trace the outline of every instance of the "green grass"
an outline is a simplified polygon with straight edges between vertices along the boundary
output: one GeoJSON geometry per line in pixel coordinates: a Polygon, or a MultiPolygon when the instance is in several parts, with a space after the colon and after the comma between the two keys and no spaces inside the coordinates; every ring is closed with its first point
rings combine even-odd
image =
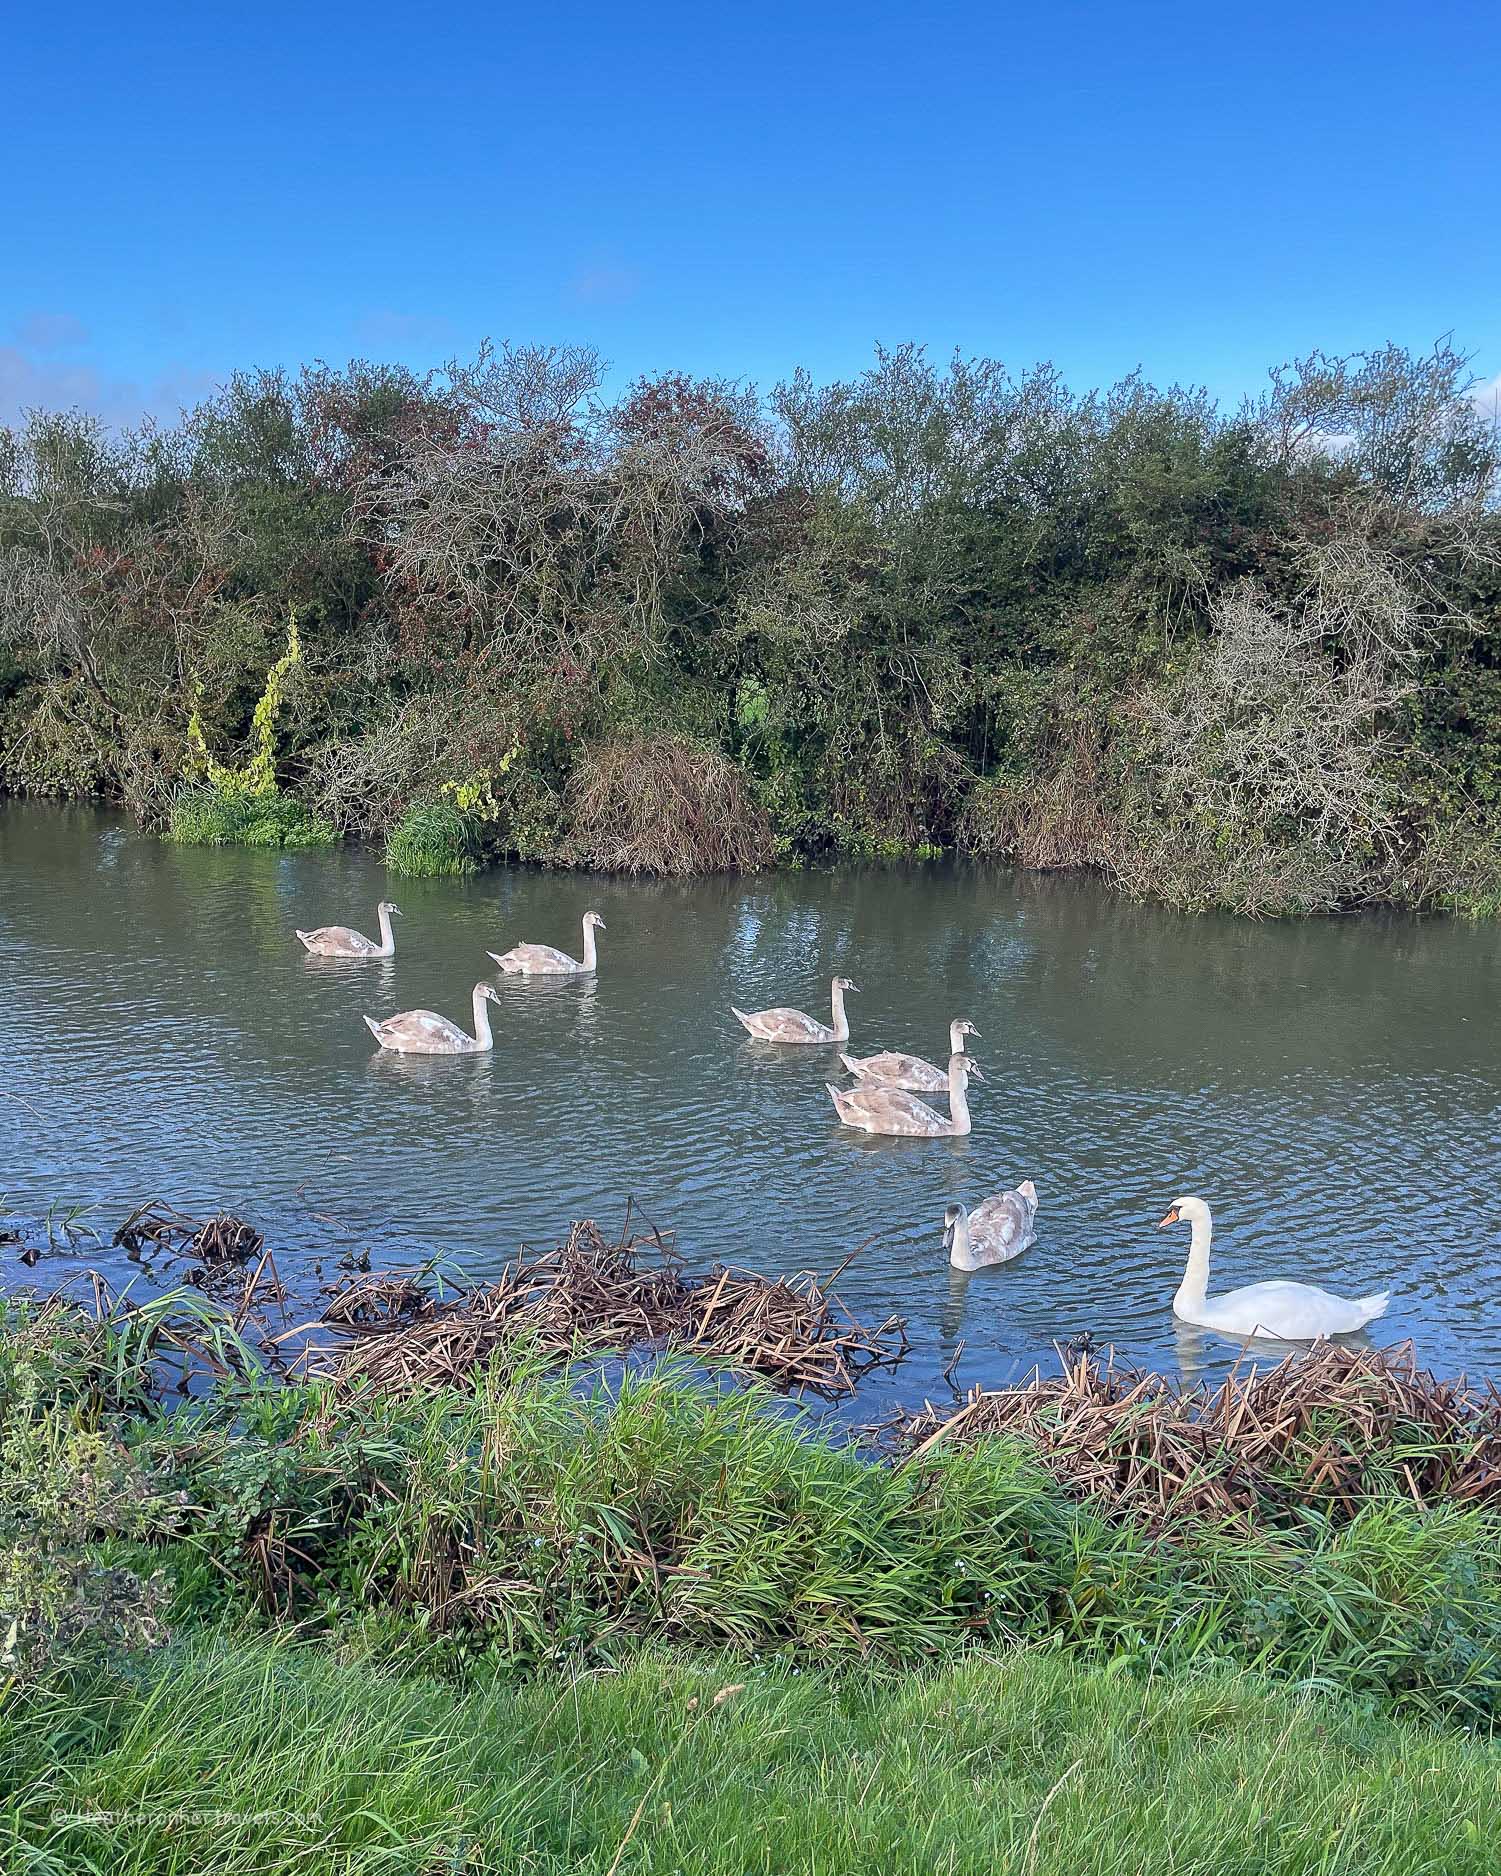
{"type": "Polygon", "coordinates": [[[333,826],[313,815],[300,800],[279,791],[258,794],[204,786],[185,791],[174,803],[168,832],[171,839],[185,845],[238,845],[290,849],[326,847],[335,844],[340,836],[333,826]]]}
{"type": "Polygon", "coordinates": [[[152,1394],[144,1342],[73,1313],[10,1306],[0,1328],[0,1865],[39,1876],[188,1876],[188,1872],[677,1872],[947,1872],[1456,1876],[1493,1870],[1501,1819],[1501,1518],[1481,1505],[1425,1512],[1379,1487],[1353,1515],[1302,1514],[1287,1528],[1248,1531],[1190,1523],[1165,1536],[1072,1497],[1016,1439],[933,1453],[919,1468],[877,1464],[789,1421],[756,1392],[713,1392],[673,1367],[589,1392],[526,1361],[481,1375],[474,1391],[353,1400],[256,1376],[168,1414],[152,1394]]]}
{"type": "Polygon", "coordinates": [[[478,871],[480,846],[479,829],[475,819],[450,802],[427,802],[412,805],[389,834],[386,847],[386,863],[393,871],[406,877],[423,878],[464,875],[478,871]]]}
{"type": "MultiPolygon", "coordinates": [[[[589,1393],[534,1366],[489,1371],[473,1391],[353,1400],[255,1377],[217,1399],[153,1411],[118,1334],[16,1314],[0,1348],[0,1561],[12,1557],[21,1652],[44,1662],[64,1651],[48,1612],[98,1583],[105,1642],[119,1631],[118,1569],[163,1578],[171,1621],[250,1616],[427,1669],[485,1661],[514,1678],[542,1667],[611,1667],[648,1642],[820,1662],[921,1666],[981,1647],[1044,1640],[1131,1674],[1232,1664],[1345,1691],[1380,1709],[1485,1729],[1501,1709],[1501,1513],[1480,1504],[1423,1512],[1394,1492],[1376,1493],[1351,1517],[1306,1510],[1289,1529],[1247,1530],[1200,1523],[1158,1537],[1125,1513],[1075,1500],[1017,1439],[934,1453],[920,1466],[895,1468],[825,1442],[748,1391],[711,1392],[672,1367],[589,1393]],[[83,1537],[35,1510],[100,1501],[101,1510],[83,1537]]],[[[88,1620],[73,1610],[63,1640],[76,1652],[89,1646],[88,1620]]]]}
{"type": "Polygon", "coordinates": [[[996,1872],[1030,1876],[1304,1876],[1482,1876],[1501,1836],[1501,1749],[1357,1714],[1341,1703],[1229,1673],[1134,1682],[1055,1654],[1019,1650],[924,1673],[836,1678],[789,1665],[645,1655],[613,1675],[540,1676],[525,1686],[451,1687],[311,1651],[201,1637],[68,1701],[0,1714],[0,1770],[9,1789],[0,1823],[0,1863],[33,1876],[167,1876],[211,1868],[228,1876],[473,1871],[653,1876],[996,1872]]]}

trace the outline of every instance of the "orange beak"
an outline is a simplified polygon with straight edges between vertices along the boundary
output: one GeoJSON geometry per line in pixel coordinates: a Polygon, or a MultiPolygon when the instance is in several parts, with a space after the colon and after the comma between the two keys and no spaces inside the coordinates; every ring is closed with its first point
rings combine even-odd
{"type": "Polygon", "coordinates": [[[1173,1206],[1159,1222],[1159,1228],[1161,1228],[1178,1221],[1180,1215],[1177,1208],[1173,1206]]]}

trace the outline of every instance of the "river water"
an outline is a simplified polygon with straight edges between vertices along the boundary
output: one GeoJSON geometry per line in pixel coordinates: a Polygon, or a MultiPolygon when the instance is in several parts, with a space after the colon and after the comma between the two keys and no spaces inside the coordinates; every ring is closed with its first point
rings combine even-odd
{"type": "MultiPolygon", "coordinates": [[[[173,848],[103,811],[0,801],[0,1195],[0,1211],[36,1215],[56,1201],[97,1204],[108,1228],[141,1198],[242,1211],[269,1234],[284,1268],[354,1245],[387,1262],[442,1248],[476,1275],[498,1267],[521,1241],[550,1246],[577,1216],[617,1224],[630,1196],[696,1263],[827,1271],[864,1245],[837,1287],[861,1316],[905,1315],[915,1346],[905,1367],[862,1390],[862,1408],[934,1394],[960,1340],[964,1381],[1014,1377],[1081,1331],[1135,1359],[1189,1375],[1221,1372],[1238,1354],[1229,1342],[1175,1327],[1170,1306],[1187,1248],[1184,1228],[1154,1228],[1174,1197],[1196,1191],[1216,1208],[1214,1288],[1289,1275],[1355,1295],[1392,1288],[1381,1340],[1412,1337],[1423,1359],[1446,1371],[1501,1374],[1501,930],[1387,914],[1290,925],[1183,916],[1127,903],[1092,881],[953,867],[852,869],[669,883],[515,870],[464,881],[397,882],[368,850],[307,855],[173,848]],[[826,1018],[833,972],[852,976],[852,1050],[900,1047],[942,1060],[950,1016],[970,1016],[989,1084],[973,1089],[974,1134],[961,1141],[876,1140],[838,1127],[823,1085],[838,1069],[832,1052],[752,1044],[728,1010],[789,1003],[826,1018]],[[359,1019],[423,1005],[467,1022],[472,985],[494,973],[485,953],[527,938],[578,951],[578,917],[591,905],[607,920],[595,982],[499,982],[493,1055],[429,1060],[383,1056],[359,1019]],[[1014,1264],[966,1280],[950,1276],[941,1244],[942,1212],[1029,1177],[1041,1191],[1038,1243],[1014,1264]],[[395,960],[353,965],[306,958],[293,928],[345,921],[373,933],[378,899],[401,905],[395,960]]],[[[50,1284],[101,1253],[84,1242],[8,1279],[50,1284]]]]}

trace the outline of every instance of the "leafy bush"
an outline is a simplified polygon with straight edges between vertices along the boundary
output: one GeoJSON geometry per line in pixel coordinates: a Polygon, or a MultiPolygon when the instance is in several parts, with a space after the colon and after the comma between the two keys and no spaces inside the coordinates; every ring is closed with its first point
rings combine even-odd
{"type": "Polygon", "coordinates": [[[147,1479],[112,1431],[90,1426],[85,1415],[57,1402],[59,1384],[65,1403],[77,1396],[84,1374],[104,1354],[105,1335],[52,1319],[30,1320],[7,1313],[11,1331],[0,1336],[0,1701],[8,1684],[25,1688],[59,1672],[160,1644],[165,1635],[166,1578],[147,1563],[141,1571],[127,1566],[120,1541],[167,1529],[170,1520],[147,1479]]]}
{"type": "MultiPolygon", "coordinates": [[[[1033,866],[1094,865],[1128,892],[1258,913],[1318,911],[1384,900],[1488,913],[1501,903],[1493,830],[1501,798],[1501,447],[1470,401],[1465,357],[1444,341],[1422,356],[1391,347],[1343,360],[1315,354],[1277,371],[1261,402],[1231,415],[1198,393],[1128,379],[1106,391],[1073,393],[1048,365],[1014,376],[995,361],[881,349],[868,369],[822,386],[800,371],[762,400],[732,384],[667,374],[604,397],[599,359],[579,348],[489,347],[427,379],[376,365],[240,374],[171,432],[112,433],[80,414],[37,413],[0,436],[0,787],[112,796],[149,821],[166,821],[180,776],[263,791],[293,776],[315,826],[381,839],[458,777],[493,781],[486,853],[670,873],[959,846],[1033,866]]],[[[179,806],[183,838],[285,840],[281,809],[253,815],[212,795],[179,806]]],[[[472,843],[426,818],[393,841],[419,867],[451,868],[472,843]]]]}

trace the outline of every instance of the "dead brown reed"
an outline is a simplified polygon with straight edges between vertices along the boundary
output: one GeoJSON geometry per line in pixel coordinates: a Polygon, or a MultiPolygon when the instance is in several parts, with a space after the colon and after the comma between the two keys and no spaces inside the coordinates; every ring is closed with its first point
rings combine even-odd
{"type": "Polygon", "coordinates": [[[768,1380],[778,1387],[833,1398],[852,1392],[862,1372],[900,1361],[908,1348],[905,1323],[894,1317],[872,1329],[858,1323],[812,1274],[771,1279],[722,1265],[703,1278],[688,1277],[670,1243],[655,1232],[609,1242],[591,1220],[575,1223],[564,1246],[540,1255],[520,1254],[495,1280],[442,1303],[381,1278],[339,1288],[322,1319],[353,1342],[330,1356],[331,1370],[342,1384],[397,1394],[464,1383],[498,1351],[516,1347],[565,1358],[579,1351],[620,1353],[644,1347],[690,1352],[768,1380]],[[649,1246],[654,1261],[644,1264],[639,1254],[649,1246]]]}
{"type": "Polygon", "coordinates": [[[1004,1435],[1022,1438],[1070,1490],[1158,1526],[1182,1515],[1251,1523],[1312,1504],[1334,1515],[1352,1515],[1376,1488],[1402,1490],[1419,1506],[1501,1498],[1501,1393],[1494,1382],[1443,1381],[1418,1366],[1410,1343],[1378,1351],[1325,1343],[1266,1368],[1234,1372],[1217,1388],[1180,1389],[1158,1373],[1143,1373],[1091,1354],[1063,1355],[1062,1374],[1000,1391],[972,1390],[957,1409],[902,1412],[874,1432],[912,1466],[943,1444],[967,1446],[1004,1435]]]}
{"type": "Polygon", "coordinates": [[[980,858],[1003,859],[1029,869],[1052,870],[1104,865],[1116,836],[1106,794],[1099,726],[1073,704],[1066,683],[1056,698],[1062,727],[1055,743],[1024,775],[999,773],[977,783],[968,793],[955,835],[959,849],[980,858]]]}
{"type": "Polygon", "coordinates": [[[264,1250],[264,1236],[246,1221],[229,1214],[219,1214],[203,1222],[160,1200],[152,1200],[138,1207],[114,1234],[113,1243],[134,1259],[166,1251],[192,1254],[205,1264],[222,1269],[229,1266],[241,1267],[259,1258],[264,1250]]]}
{"type": "Polygon", "coordinates": [[[112,1241],[133,1261],[145,1263],[158,1258],[191,1261],[183,1280],[234,1306],[235,1327],[237,1331],[264,1305],[283,1301],[286,1294],[263,1234],[245,1220],[225,1212],[202,1221],[157,1198],[138,1206],[117,1230],[112,1241]]]}
{"type": "Polygon", "coordinates": [[[322,1322],[356,1332],[387,1328],[419,1319],[429,1319],[435,1307],[434,1298],[415,1274],[373,1272],[341,1279],[327,1290],[328,1301],[322,1315],[322,1322]]]}
{"type": "Polygon", "coordinates": [[[567,801],[573,828],[570,852],[575,862],[609,871],[673,875],[752,870],[768,863],[774,850],[770,823],[738,766],[721,753],[684,739],[629,736],[595,745],[581,755],[570,778],[567,801]]]}

